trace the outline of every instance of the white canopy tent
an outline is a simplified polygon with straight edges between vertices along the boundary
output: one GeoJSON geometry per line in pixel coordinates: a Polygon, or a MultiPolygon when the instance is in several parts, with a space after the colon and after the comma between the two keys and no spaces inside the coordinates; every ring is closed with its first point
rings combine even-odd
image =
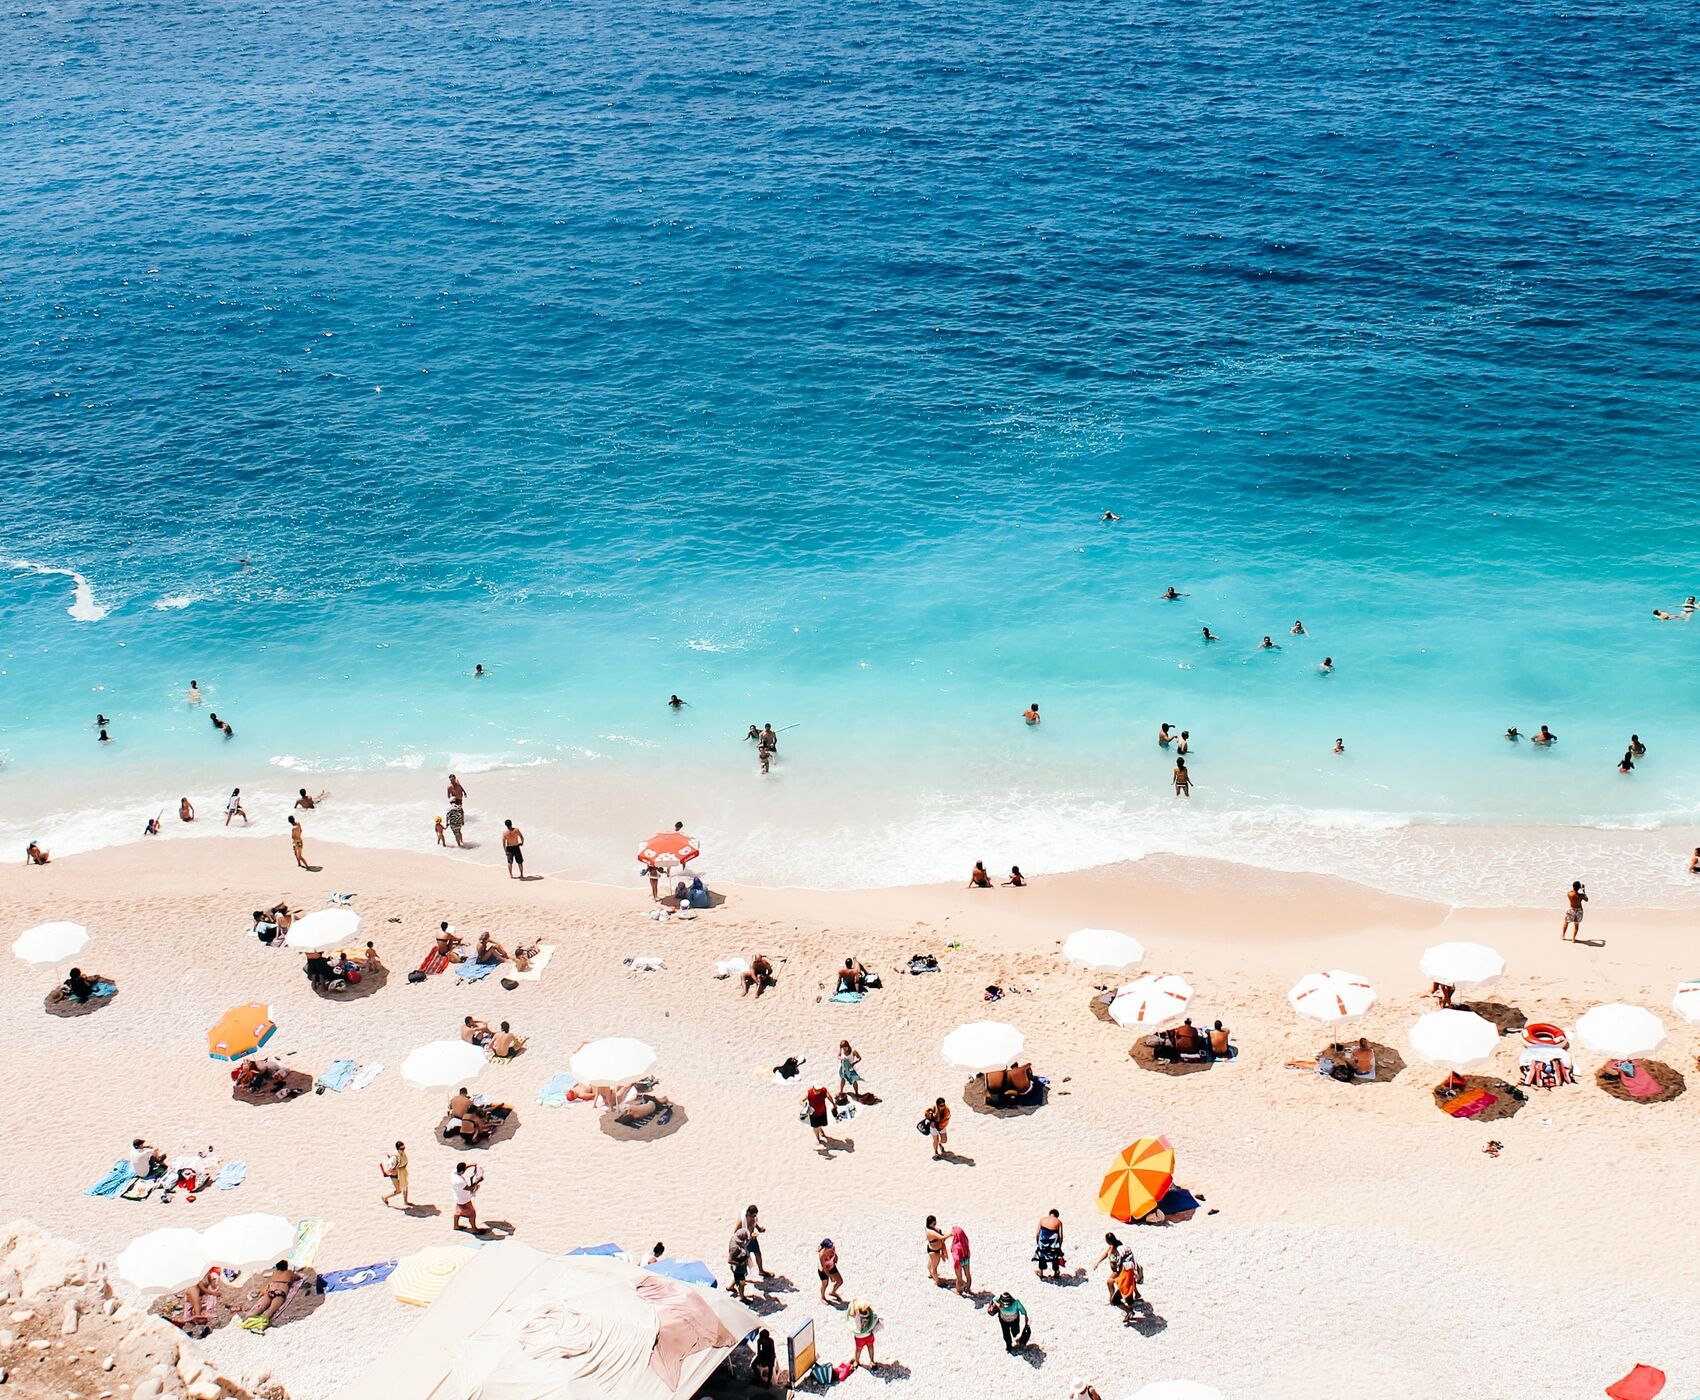
{"type": "Polygon", "coordinates": [[[594,1256],[552,1257],[517,1241],[502,1241],[477,1250],[415,1325],[372,1359],[363,1376],[339,1392],[338,1400],[683,1400],[695,1394],[739,1340],[761,1323],[752,1311],[725,1293],[663,1278],[618,1258],[594,1256]]]}

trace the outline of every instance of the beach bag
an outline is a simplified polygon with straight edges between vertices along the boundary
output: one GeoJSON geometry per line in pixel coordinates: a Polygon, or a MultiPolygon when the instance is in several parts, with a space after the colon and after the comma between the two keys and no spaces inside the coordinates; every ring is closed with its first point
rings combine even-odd
{"type": "Polygon", "coordinates": [[[1142,1264],[1135,1259],[1132,1263],[1132,1273],[1135,1285],[1140,1286],[1144,1284],[1145,1280],[1145,1271],[1142,1264]]]}
{"type": "Polygon", "coordinates": [[[1354,1078],[1354,1071],[1350,1065],[1340,1064],[1333,1067],[1330,1073],[1331,1077],[1337,1081],[1344,1083],[1351,1083],[1354,1078]]]}
{"type": "Polygon", "coordinates": [[[833,1384],[837,1378],[835,1371],[829,1364],[822,1362],[816,1362],[810,1369],[810,1379],[816,1384],[824,1387],[833,1384]]]}
{"type": "Polygon", "coordinates": [[[423,970],[417,969],[412,969],[407,974],[407,981],[411,983],[421,983],[425,981],[427,975],[423,970]]]}
{"type": "Polygon", "coordinates": [[[917,1123],[917,1131],[923,1135],[928,1135],[931,1130],[929,1121],[924,1118],[917,1123]]]}

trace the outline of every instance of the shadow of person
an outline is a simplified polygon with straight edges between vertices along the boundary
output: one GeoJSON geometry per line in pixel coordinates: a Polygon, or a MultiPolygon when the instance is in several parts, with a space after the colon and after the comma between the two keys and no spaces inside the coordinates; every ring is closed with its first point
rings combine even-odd
{"type": "Polygon", "coordinates": [[[428,1218],[441,1216],[441,1209],[438,1205],[416,1202],[404,1207],[402,1213],[413,1218],[428,1218]]]}
{"type": "Polygon", "coordinates": [[[505,1219],[487,1219],[480,1222],[481,1226],[480,1234],[486,1237],[499,1240],[511,1237],[516,1233],[517,1228],[512,1222],[505,1219]]]}
{"type": "Polygon", "coordinates": [[[947,1148],[937,1158],[954,1164],[972,1166],[976,1165],[976,1159],[947,1148]]]}
{"type": "Polygon", "coordinates": [[[1129,1304],[1126,1310],[1124,1320],[1125,1324],[1145,1337],[1152,1337],[1166,1330],[1168,1325],[1166,1319],[1159,1315],[1148,1301],[1142,1297],[1129,1304]]]}

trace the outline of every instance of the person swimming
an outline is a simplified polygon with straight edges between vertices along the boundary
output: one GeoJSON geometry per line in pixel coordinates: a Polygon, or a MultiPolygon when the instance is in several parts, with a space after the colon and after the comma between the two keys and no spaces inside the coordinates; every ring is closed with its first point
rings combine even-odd
{"type": "Polygon", "coordinates": [[[1337,755],[1344,754],[1344,743],[1343,738],[1337,738],[1334,742],[1332,752],[1337,755]]]}
{"type": "Polygon", "coordinates": [[[111,738],[106,728],[102,727],[98,733],[98,742],[104,743],[108,743],[112,742],[111,738]]]}
{"type": "Polygon", "coordinates": [[[1333,669],[1333,662],[1331,656],[1327,656],[1323,661],[1318,668],[1319,673],[1324,674],[1331,674],[1333,669]]]}
{"type": "Polygon", "coordinates": [[[1515,725],[1506,730],[1504,736],[1506,740],[1514,742],[1519,740],[1522,736],[1519,730],[1515,725]]]}
{"type": "Polygon", "coordinates": [[[1160,725],[1157,738],[1160,746],[1167,746],[1174,742],[1175,735],[1170,732],[1172,727],[1169,723],[1165,722],[1160,725]]]}
{"type": "Polygon", "coordinates": [[[1121,517],[1111,511],[1106,510],[1101,518],[1101,523],[1111,523],[1120,521],[1121,517]]]}
{"type": "Polygon", "coordinates": [[[1269,635],[1265,635],[1262,640],[1258,649],[1262,650],[1271,649],[1280,649],[1278,645],[1274,643],[1269,635]]]}
{"type": "Polygon", "coordinates": [[[1189,751],[1190,739],[1190,731],[1186,730],[1182,730],[1176,743],[1176,752],[1183,755],[1189,751]]]}
{"type": "Polygon", "coordinates": [[[1038,702],[1034,700],[1022,716],[1023,720],[1030,726],[1038,725],[1041,721],[1038,702]]]}
{"type": "Polygon", "coordinates": [[[189,686],[186,696],[186,702],[190,704],[197,704],[201,702],[202,696],[198,686],[198,681],[192,679],[189,686]]]}
{"type": "Polygon", "coordinates": [[[472,678],[483,678],[486,674],[485,669],[481,663],[476,663],[472,678]]]}
{"type": "Polygon", "coordinates": [[[1290,635],[1307,635],[1306,630],[1301,620],[1295,620],[1290,630],[1290,635]]]}
{"type": "Polygon", "coordinates": [[[688,702],[683,701],[676,693],[669,696],[668,706],[676,710],[685,706],[688,702]]]}
{"type": "Polygon", "coordinates": [[[1632,733],[1628,748],[1630,753],[1635,757],[1643,757],[1647,751],[1644,743],[1640,741],[1637,734],[1632,733]]]}
{"type": "Polygon", "coordinates": [[[1635,767],[1632,753],[1626,750],[1618,766],[1618,772],[1621,774],[1627,774],[1633,771],[1635,767]]]}
{"type": "Polygon", "coordinates": [[[1531,743],[1542,746],[1549,746],[1556,741],[1557,736],[1550,731],[1547,725],[1541,724],[1537,734],[1531,738],[1531,743]]]}
{"type": "Polygon", "coordinates": [[[1160,596],[1162,600],[1171,601],[1177,600],[1185,595],[1178,592],[1173,586],[1168,586],[1160,596]]]}
{"type": "Polygon", "coordinates": [[[1219,636],[1213,634],[1207,624],[1201,628],[1202,638],[1205,642],[1214,642],[1220,640],[1219,636]]]}

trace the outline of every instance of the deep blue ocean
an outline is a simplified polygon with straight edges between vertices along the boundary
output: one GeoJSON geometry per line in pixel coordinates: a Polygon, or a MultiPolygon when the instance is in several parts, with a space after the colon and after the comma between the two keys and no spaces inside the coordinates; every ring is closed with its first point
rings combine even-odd
{"type": "Polygon", "coordinates": [[[527,772],[564,872],[625,874],[628,842],[685,810],[728,877],[850,883],[956,875],[973,858],[1055,869],[1168,846],[1328,869],[1340,844],[1411,821],[1655,827],[1681,846],[1700,812],[1700,623],[1653,621],[1700,589],[1700,27],[1678,3],[1480,6],[867,4],[378,4],[25,4],[0,33],[0,558],[81,575],[0,569],[0,836],[52,835],[65,849],[129,838],[154,799],[321,773],[364,797],[361,836],[423,843],[446,769],[527,772]],[[1191,809],[1178,811],[1154,732],[1164,719],[1193,732],[1191,809]],[[738,736],[767,719],[792,728],[767,783],[738,736]],[[227,743],[181,697],[192,677],[237,731],[227,743]],[[1501,736],[1547,722],[1561,742],[1545,754],[1501,736]],[[1633,775],[1615,771],[1631,730],[1650,746],[1633,775]]]}

